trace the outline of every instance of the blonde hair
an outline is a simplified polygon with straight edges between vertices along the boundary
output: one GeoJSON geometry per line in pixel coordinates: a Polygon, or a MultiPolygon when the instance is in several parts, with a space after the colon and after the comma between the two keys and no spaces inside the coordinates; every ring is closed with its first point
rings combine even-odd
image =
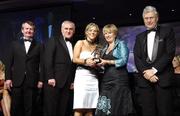
{"type": "Polygon", "coordinates": [[[109,32],[113,32],[116,36],[118,33],[118,27],[117,29],[116,25],[112,24],[108,24],[104,26],[103,29],[103,34],[109,32]]]}
{"type": "Polygon", "coordinates": [[[98,33],[98,35],[100,30],[98,25],[94,23],[90,23],[86,26],[85,31],[85,35],[86,33],[91,27],[95,27],[98,33]]]}
{"type": "Polygon", "coordinates": [[[1,60],[0,62],[0,70],[3,71],[5,70],[5,66],[1,60]]]}
{"type": "Polygon", "coordinates": [[[174,57],[178,58],[177,59],[180,65],[180,55],[178,55],[174,57]]]}

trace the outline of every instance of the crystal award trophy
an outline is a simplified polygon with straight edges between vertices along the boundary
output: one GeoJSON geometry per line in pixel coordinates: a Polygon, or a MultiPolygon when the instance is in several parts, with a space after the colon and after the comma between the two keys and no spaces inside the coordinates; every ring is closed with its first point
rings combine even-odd
{"type": "Polygon", "coordinates": [[[100,56],[101,57],[102,46],[98,45],[97,44],[96,48],[93,53],[94,54],[94,58],[93,59],[96,63],[97,64],[101,62],[100,56]]]}

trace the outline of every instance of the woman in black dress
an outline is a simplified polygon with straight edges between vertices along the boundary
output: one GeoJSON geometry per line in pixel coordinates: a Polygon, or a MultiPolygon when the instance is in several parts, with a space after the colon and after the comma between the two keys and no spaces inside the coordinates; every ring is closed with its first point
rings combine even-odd
{"type": "Polygon", "coordinates": [[[127,46],[124,41],[120,40],[121,39],[116,36],[118,35],[118,31],[117,27],[113,24],[109,24],[103,27],[103,34],[108,44],[105,47],[102,52],[102,56],[101,63],[97,64],[104,67],[105,68],[104,75],[101,80],[100,93],[100,95],[98,101],[97,108],[95,114],[97,116],[108,116],[106,115],[115,116],[128,116],[134,112],[133,104],[132,100],[131,93],[129,86],[128,71],[127,73],[126,65],[128,60],[128,56],[129,52],[127,46]]]}

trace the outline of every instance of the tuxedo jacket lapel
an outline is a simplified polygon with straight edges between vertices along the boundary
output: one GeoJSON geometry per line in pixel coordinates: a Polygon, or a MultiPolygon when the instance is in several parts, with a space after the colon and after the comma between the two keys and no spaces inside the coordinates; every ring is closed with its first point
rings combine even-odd
{"type": "Polygon", "coordinates": [[[159,41],[159,37],[160,39],[159,35],[159,31],[157,31],[155,37],[153,48],[152,55],[152,61],[153,63],[156,59],[158,51],[159,41]]]}
{"type": "Polygon", "coordinates": [[[68,49],[68,48],[63,38],[64,37],[58,39],[58,43],[62,44],[63,48],[65,49],[67,54],[69,57],[70,59],[70,55],[68,49]]]}
{"type": "Polygon", "coordinates": [[[31,44],[27,53],[27,54],[31,54],[30,53],[34,47],[36,43],[34,39],[31,43],[31,44]]]}
{"type": "Polygon", "coordinates": [[[20,39],[19,42],[23,52],[22,53],[26,55],[26,51],[25,46],[23,39],[20,39]]]}
{"type": "Polygon", "coordinates": [[[142,41],[140,41],[142,46],[143,51],[142,49],[143,52],[143,56],[145,59],[147,63],[151,63],[153,61],[150,61],[150,59],[148,55],[148,51],[147,42],[147,36],[148,32],[146,31],[145,31],[142,36],[141,39],[142,37],[142,41]]]}
{"type": "Polygon", "coordinates": [[[144,33],[144,34],[142,43],[143,47],[142,46],[144,54],[147,55],[147,33],[144,33]]]}
{"type": "Polygon", "coordinates": [[[153,48],[152,59],[151,61],[149,57],[148,58],[148,54],[147,50],[148,52],[147,43],[147,32],[148,31],[144,32],[143,38],[144,38],[142,42],[143,47],[144,51],[143,49],[145,57],[147,62],[151,64],[152,63],[156,60],[158,52],[159,43],[160,35],[160,30],[158,29],[157,31],[154,40],[155,38],[153,48]]]}

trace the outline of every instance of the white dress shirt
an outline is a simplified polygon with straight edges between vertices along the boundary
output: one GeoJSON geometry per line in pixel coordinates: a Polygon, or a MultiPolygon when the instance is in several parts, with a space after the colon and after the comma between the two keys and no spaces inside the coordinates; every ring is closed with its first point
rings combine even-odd
{"type": "Polygon", "coordinates": [[[24,42],[26,53],[28,53],[31,43],[32,42],[26,41],[24,41],[24,42]]]}
{"type": "Polygon", "coordinates": [[[147,46],[148,56],[151,61],[152,59],[152,55],[154,43],[155,37],[156,32],[155,31],[151,31],[151,32],[147,34],[147,46]]]}
{"type": "MultiPolygon", "coordinates": [[[[152,60],[152,56],[154,43],[155,39],[156,32],[154,31],[152,31],[148,33],[147,36],[147,44],[148,56],[150,60],[152,60]]],[[[154,71],[154,73],[157,73],[158,71],[156,68],[152,67],[152,68],[154,71]]]]}
{"type": "Polygon", "coordinates": [[[73,50],[72,45],[70,41],[65,41],[70,55],[71,61],[73,57],[73,50]]]}

